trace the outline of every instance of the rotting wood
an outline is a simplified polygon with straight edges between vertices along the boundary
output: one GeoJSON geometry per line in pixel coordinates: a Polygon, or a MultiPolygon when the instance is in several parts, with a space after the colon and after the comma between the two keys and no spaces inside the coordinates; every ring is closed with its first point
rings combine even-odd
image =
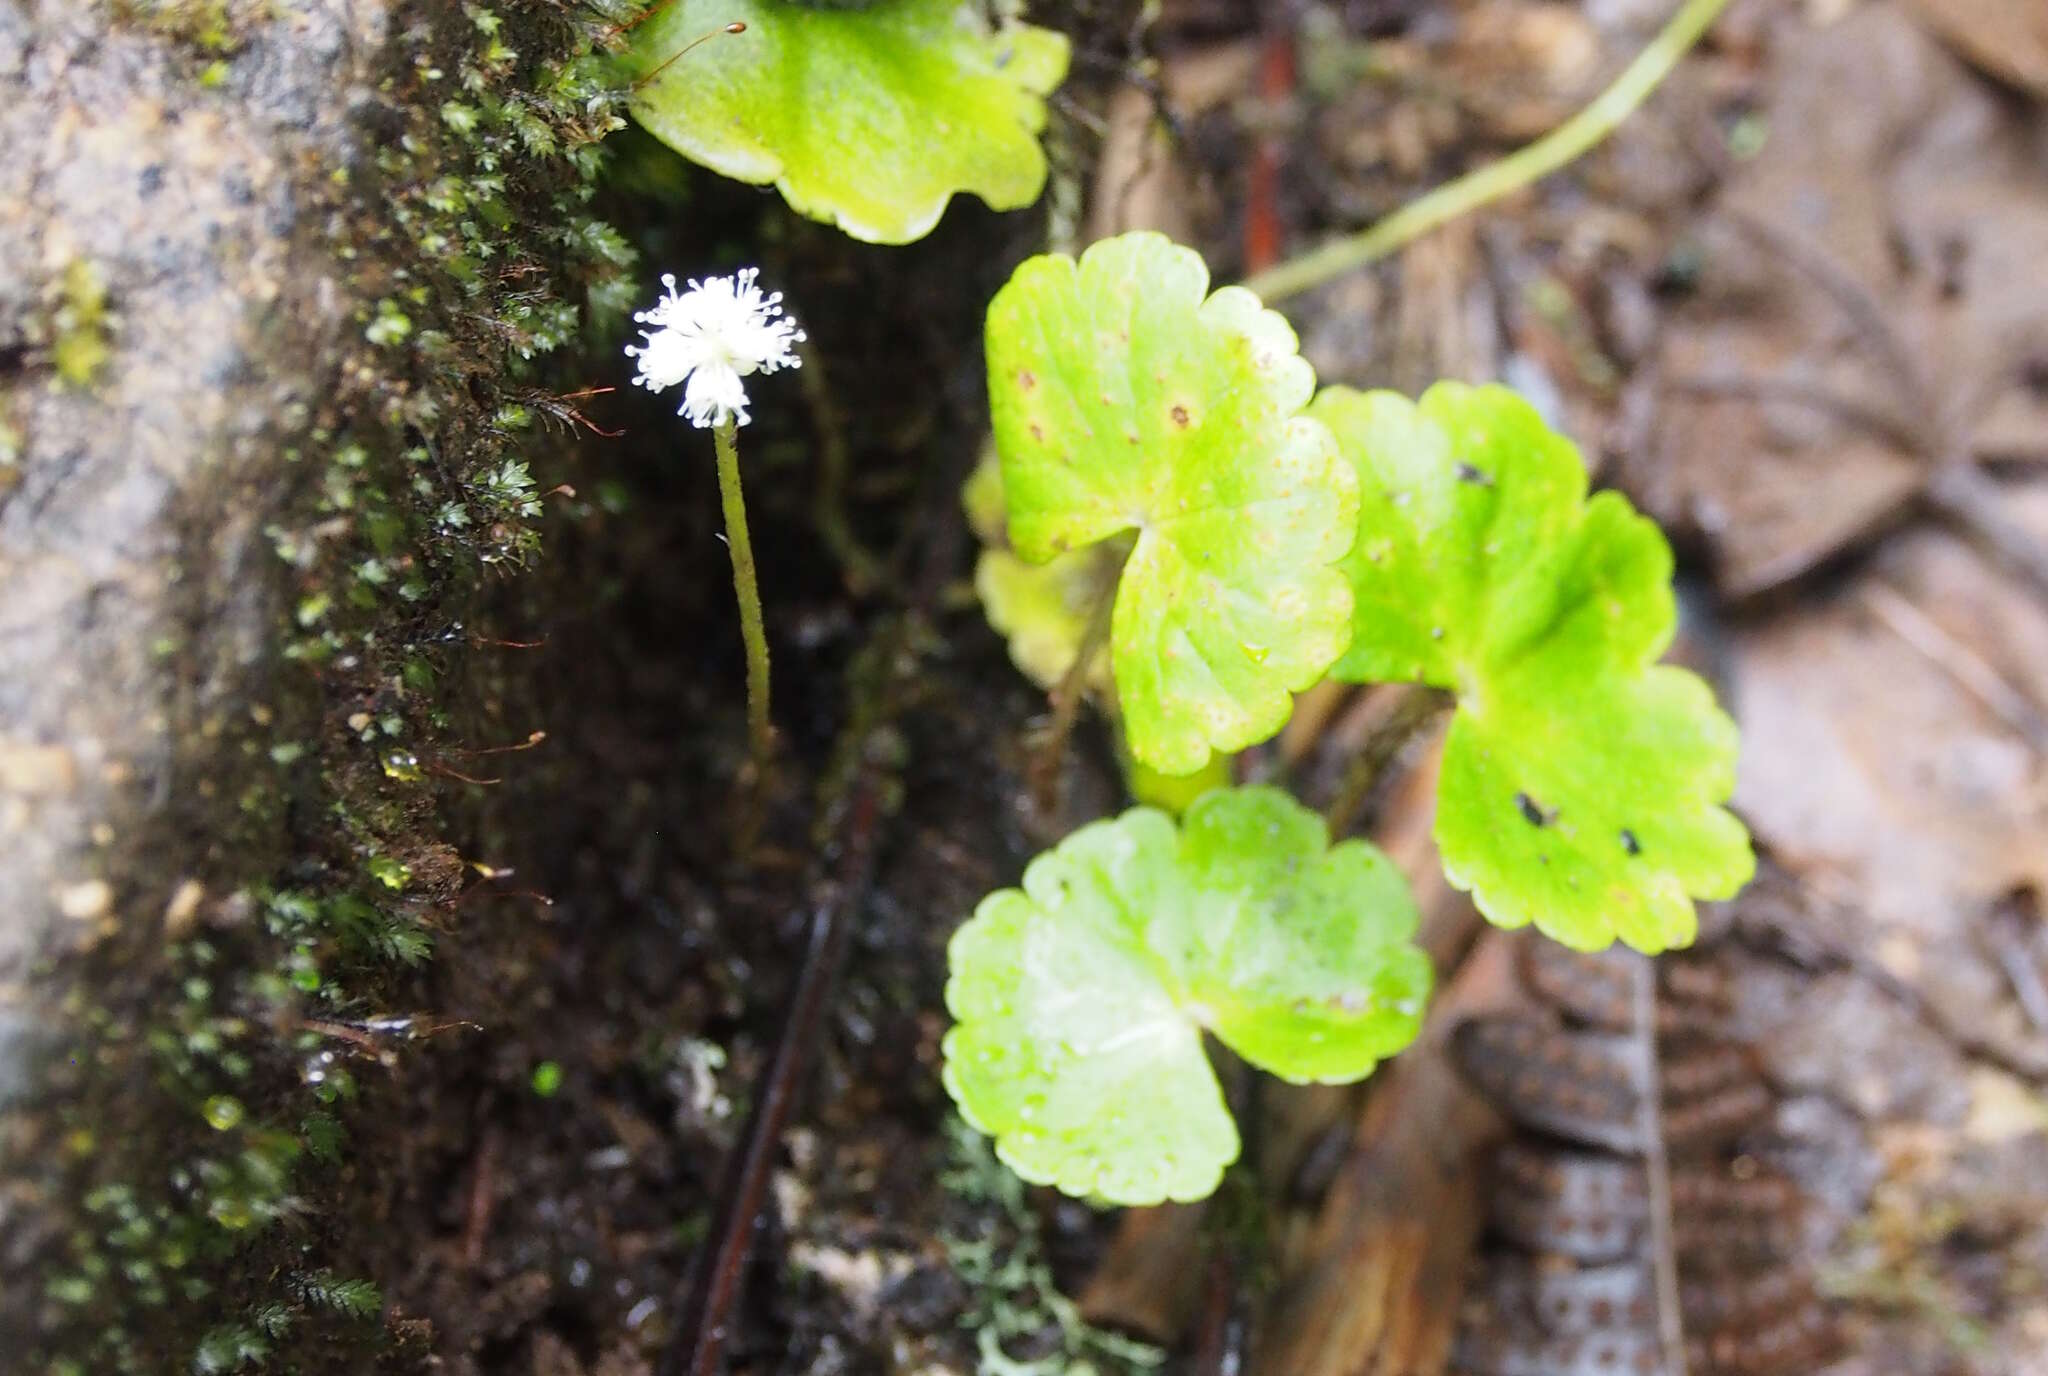
{"type": "Polygon", "coordinates": [[[1448,1057],[1445,1030],[1464,1017],[1519,998],[1507,937],[1494,931],[1484,936],[1435,1007],[1423,1039],[1379,1073],[1383,1080],[1367,1100],[1353,1146],[1311,1225],[1281,1261],[1285,1281],[1266,1312],[1255,1370],[1298,1376],[1436,1376],[1447,1362],[1462,1297],[1466,1264],[1483,1222],[1483,1198],[1476,1178],[1487,1151],[1506,1133],[1506,1123],[1462,1083],[1448,1057]]]}

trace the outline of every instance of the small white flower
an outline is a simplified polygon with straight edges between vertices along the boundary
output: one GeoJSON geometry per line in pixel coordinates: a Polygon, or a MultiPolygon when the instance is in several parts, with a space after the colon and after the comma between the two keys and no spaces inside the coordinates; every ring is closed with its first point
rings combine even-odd
{"type": "Polygon", "coordinates": [[[807,337],[782,311],[782,293],[763,294],[756,284],[758,269],[744,268],[735,275],[689,280],[687,292],[678,293],[674,275],[663,275],[666,296],[651,310],[635,314],[636,321],[654,328],[642,331],[646,344],[627,346],[624,353],[637,359],[637,384],[658,392],[682,382],[686,385],[679,413],[701,428],[711,428],[734,418],[740,426],[749,424],[748,399],[742,379],[758,371],[769,375],[781,368],[801,366],[793,347],[807,337]]]}

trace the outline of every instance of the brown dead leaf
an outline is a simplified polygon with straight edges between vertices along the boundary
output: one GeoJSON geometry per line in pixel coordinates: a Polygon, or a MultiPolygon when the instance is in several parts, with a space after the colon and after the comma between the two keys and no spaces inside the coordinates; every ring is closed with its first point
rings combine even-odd
{"type": "Polygon", "coordinates": [[[1735,598],[1769,591],[1910,514],[1933,461],[2039,450],[2043,402],[2029,382],[2048,347],[2048,182],[2033,151],[2037,120],[1976,78],[1894,4],[1874,3],[1825,30],[1782,20],[1763,117],[1770,133],[1760,154],[1729,179],[1714,227],[1701,238],[1706,260],[1697,300],[1676,315],[1663,352],[1662,471],[1639,486],[1664,519],[1696,528],[1716,552],[1719,584],[1735,598]],[[1995,421],[1977,439],[1980,415],[1995,421]]]}
{"type": "Polygon", "coordinates": [[[1913,0],[1913,7],[1925,24],[1984,70],[2039,97],[2048,98],[2048,5],[2039,0],[1913,0]]]}
{"type": "MultiPolygon", "coordinates": [[[[1736,706],[1746,732],[1736,801],[1759,834],[1793,870],[1831,874],[1861,898],[1873,930],[1897,926],[1939,945],[1960,945],[1966,925],[2013,888],[2048,885],[2048,761],[1967,689],[1949,666],[1932,661],[1906,644],[1854,594],[1788,613],[1738,636],[1736,706]]],[[[2048,642],[2048,610],[1944,532],[1917,533],[1886,555],[1881,568],[1927,618],[1979,658],[2032,685],[2048,659],[2035,653],[2048,642]]]]}
{"type": "Polygon", "coordinates": [[[1443,75],[1480,116],[1491,136],[1515,143],[1541,136],[1570,114],[1575,103],[1597,88],[1602,54],[1600,37],[1578,8],[1559,4],[1508,3],[1492,0],[1464,14],[1453,41],[1439,59],[1443,75]]]}

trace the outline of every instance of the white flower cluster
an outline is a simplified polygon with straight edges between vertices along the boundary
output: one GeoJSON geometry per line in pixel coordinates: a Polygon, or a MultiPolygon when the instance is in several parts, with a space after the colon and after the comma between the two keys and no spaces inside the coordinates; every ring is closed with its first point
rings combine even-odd
{"type": "Polygon", "coordinates": [[[807,337],[781,309],[782,293],[763,294],[756,284],[758,269],[744,268],[735,275],[690,280],[687,291],[678,293],[674,275],[661,278],[667,293],[653,309],[635,314],[635,321],[653,327],[642,331],[646,344],[626,346],[626,354],[637,359],[637,384],[658,392],[680,383],[686,384],[680,414],[702,429],[736,420],[739,425],[749,424],[748,397],[742,379],[758,371],[771,374],[781,368],[801,366],[793,347],[807,337]]]}

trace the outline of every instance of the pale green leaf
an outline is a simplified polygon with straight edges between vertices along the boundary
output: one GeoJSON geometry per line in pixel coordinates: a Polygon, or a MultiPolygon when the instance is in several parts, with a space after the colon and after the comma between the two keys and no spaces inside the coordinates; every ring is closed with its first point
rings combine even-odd
{"type": "MultiPolygon", "coordinates": [[[[1000,468],[992,450],[963,487],[962,499],[970,524],[986,547],[975,565],[975,590],[991,626],[1006,638],[1012,663],[1041,688],[1052,689],[1065,678],[1088,635],[1090,622],[1102,600],[1114,590],[1123,549],[1104,545],[1060,556],[1044,564],[1027,564],[1009,549],[1000,468]]],[[[1084,682],[1091,691],[1104,692],[1110,684],[1106,642],[1101,644],[1084,682]]]]}
{"type": "Polygon", "coordinates": [[[1027,867],[1022,888],[993,893],[952,939],[947,1004],[957,1023],[944,1040],[946,1085],[969,1122],[995,1137],[1000,1156],[1027,1180],[1126,1205],[1201,1198],[1212,1190],[1240,1144],[1200,1041],[1205,1028],[1252,1063],[1296,1082],[1353,1082],[1416,1036],[1432,978],[1428,958],[1412,944],[1417,912],[1403,882],[1386,858],[1361,841],[1329,847],[1321,820],[1275,789],[1213,791],[1191,805],[1182,825],[1147,807],[1083,828],[1027,867]]]}
{"type": "Polygon", "coordinates": [[[632,32],[629,70],[644,78],[699,37],[740,21],[744,34],[721,34],[675,60],[634,93],[633,114],[654,135],[691,160],[743,182],[775,184],[794,209],[869,242],[905,243],[926,235],[956,192],[972,193],[997,209],[1015,209],[1038,199],[1047,167],[1038,138],[1046,120],[1044,98],[1065,77],[1069,43],[1059,33],[1019,23],[991,27],[981,0],[896,0],[857,9],[822,8],[780,0],[675,0],[632,32]]]}

